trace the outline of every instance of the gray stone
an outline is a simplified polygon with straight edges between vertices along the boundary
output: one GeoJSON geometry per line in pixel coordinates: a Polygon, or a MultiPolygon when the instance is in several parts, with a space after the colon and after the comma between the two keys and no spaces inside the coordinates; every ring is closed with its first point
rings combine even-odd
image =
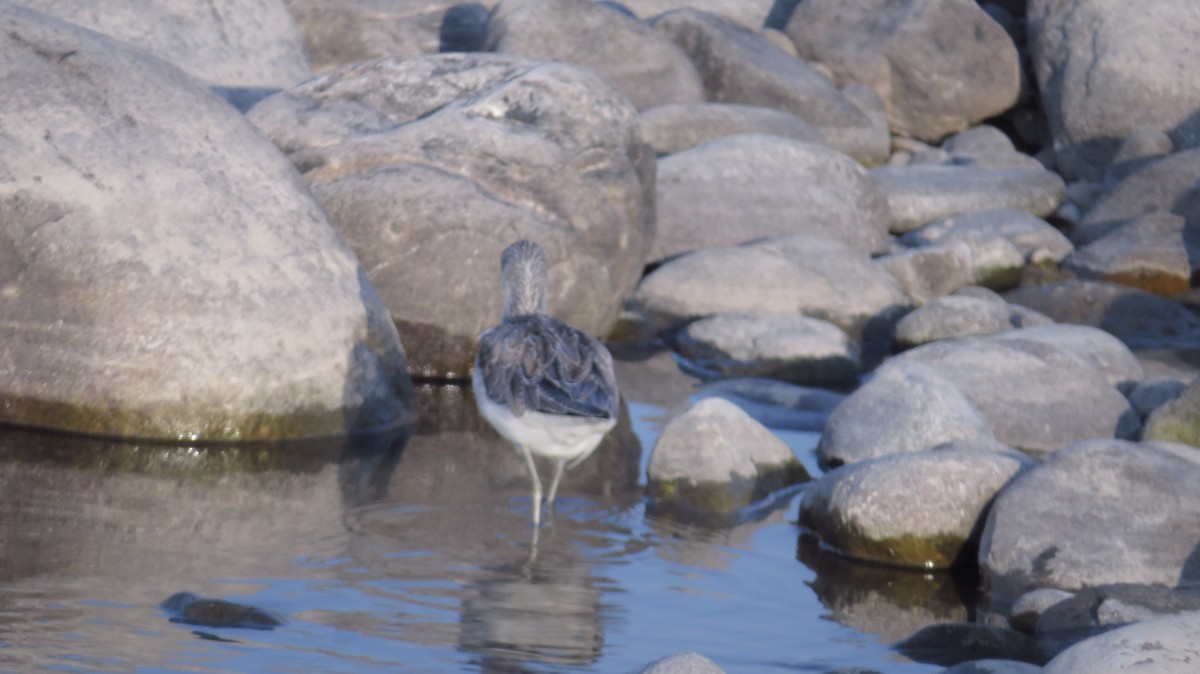
{"type": "Polygon", "coordinates": [[[874,90],[867,86],[856,82],[847,82],[840,87],[841,94],[862,111],[870,121],[870,127],[835,125],[821,126],[823,134],[831,145],[856,159],[867,166],[877,166],[883,164],[889,157],[891,140],[886,103],[874,90]]]}
{"type": "Polygon", "coordinates": [[[767,18],[774,5],[773,0],[625,0],[624,4],[633,10],[641,18],[647,20],[677,9],[688,8],[717,15],[736,22],[750,29],[757,30],[767,25],[767,18]]]}
{"type": "Polygon", "coordinates": [[[655,661],[644,667],[631,672],[631,674],[725,674],[725,670],[706,657],[696,652],[686,652],[665,657],[655,661]]]}
{"type": "Polygon", "coordinates": [[[995,290],[1008,290],[1019,285],[1023,276],[1025,265],[1025,258],[1017,247],[1005,238],[967,237],[962,242],[970,249],[974,274],[973,284],[995,290]]]}
{"type": "Polygon", "coordinates": [[[638,118],[643,139],[659,154],[672,154],[727,136],[750,133],[768,134],[799,141],[828,144],[821,132],[816,126],[795,115],[783,111],[751,105],[713,103],[679,104],[659,106],[642,111],[638,118]]]}
{"type": "Polygon", "coordinates": [[[1006,294],[1006,299],[1044,314],[1061,323],[1076,323],[1097,327],[1116,336],[1132,348],[1193,347],[1200,342],[1200,318],[1179,304],[1158,296],[1121,285],[1096,281],[1068,280],[1038,286],[1028,285],[1006,294]]]}
{"type": "Polygon", "coordinates": [[[944,670],[937,674],[1041,674],[1043,670],[1039,665],[1012,660],[998,659],[982,659],[959,664],[944,670]]]}
{"type": "Polygon", "coordinates": [[[728,136],[664,158],[657,165],[657,232],[651,260],[658,260],[697,249],[736,244],[759,238],[804,234],[834,238],[866,253],[878,253],[888,248],[887,224],[890,216],[884,196],[863,166],[827,146],[760,134],[728,136]]]}
{"type": "Polygon", "coordinates": [[[957,241],[967,241],[978,238],[1004,238],[1017,247],[1027,261],[1046,260],[1058,262],[1074,251],[1074,246],[1066,236],[1044,220],[1023,210],[1012,208],[1000,208],[956,215],[932,221],[926,225],[906,233],[901,238],[901,242],[909,246],[919,246],[957,241]]]}
{"type": "Polygon", "coordinates": [[[550,265],[550,312],[591,335],[604,335],[614,326],[623,300],[640,277],[653,229],[653,155],[637,134],[635,109],[591,71],[565,64],[532,62],[514,57],[479,52],[370,61],[330,73],[256,105],[249,116],[300,168],[319,200],[363,262],[405,338],[415,372],[428,377],[464,377],[474,359],[477,335],[500,318],[496,261],[501,250],[515,239],[536,239],[546,251],[550,265]]]}
{"type": "Polygon", "coordinates": [[[886,100],[893,132],[932,142],[1006,110],[1017,101],[1020,78],[1017,52],[1009,36],[971,0],[806,0],[797,7],[785,28],[803,58],[830,66],[838,81],[857,81],[873,88],[886,100]]]}
{"type": "Polygon", "coordinates": [[[1019,631],[1032,635],[1035,631],[1038,619],[1049,608],[1061,602],[1074,596],[1072,593],[1054,588],[1038,588],[1022,594],[1013,604],[1009,614],[1009,620],[1010,626],[1019,631]]]}
{"type": "MultiPolygon", "coordinates": [[[[1187,385],[1183,380],[1172,378],[1155,378],[1142,381],[1127,394],[1130,401],[1141,417],[1145,419],[1155,410],[1178,397],[1187,385]]],[[[1143,428],[1143,437],[1146,432],[1143,428]]]]}
{"type": "Polygon", "coordinates": [[[1160,211],[1174,212],[1186,217],[1190,214],[1177,209],[1182,205],[1189,205],[1185,199],[1200,181],[1200,147],[1176,153],[1148,164],[1118,183],[1087,212],[1080,223],[1070,234],[1077,246],[1092,242],[1121,226],[1149,213],[1160,211]]]}
{"type": "Polygon", "coordinates": [[[1168,155],[1174,150],[1174,144],[1163,130],[1152,127],[1142,127],[1134,130],[1122,141],[1104,174],[1104,183],[1111,184],[1118,182],[1150,163],[1168,155]]]}
{"type": "Polygon", "coordinates": [[[1192,284],[1193,267],[1200,269],[1200,235],[1191,235],[1187,232],[1188,224],[1183,217],[1159,210],[1140,217],[1114,229],[1102,237],[1083,246],[1063,261],[1062,268],[1082,278],[1119,283],[1160,295],[1168,296],[1189,290],[1192,284]]]}
{"type": "Polygon", "coordinates": [[[1046,652],[1053,656],[1084,640],[1129,624],[1191,611],[1200,611],[1200,589],[1173,589],[1158,585],[1143,585],[1120,583],[1085,589],[1047,609],[1036,623],[1036,638],[1046,652]]]}
{"type": "Polygon", "coordinates": [[[766,377],[811,386],[843,386],[856,383],[861,365],[857,347],[841,329],[825,321],[801,316],[771,315],[737,313],[714,315],[689,324],[677,336],[678,352],[703,372],[732,377],[766,377]]]}
{"type": "Polygon", "coordinates": [[[989,423],[977,407],[952,384],[928,368],[917,364],[887,364],[834,410],[826,423],[817,450],[821,464],[829,466],[837,466],[902,452],[917,452],[956,440],[993,440],[994,436],[989,423]]]}
{"type": "Polygon", "coordinates": [[[838,132],[829,135],[839,149],[854,150],[847,153],[871,163],[880,163],[885,156],[886,128],[874,125],[869,116],[843,94],[831,80],[804,61],[782,51],[760,34],[719,16],[690,9],[681,9],[664,14],[654,19],[653,24],[688,54],[703,79],[707,100],[712,102],[748,104],[790,112],[822,128],[829,127],[857,130],[857,134],[870,133],[876,138],[864,148],[860,139],[848,144],[838,132]]]}
{"type": "Polygon", "coordinates": [[[868,459],[835,469],[805,488],[799,511],[799,524],[813,531],[827,545],[852,558],[914,568],[950,568],[968,544],[991,500],[1016,475],[1034,462],[1015,450],[999,451],[969,447],[952,446],[916,452],[906,452],[868,459]]]}
{"type": "Polygon", "coordinates": [[[1028,169],[997,169],[939,165],[916,165],[873,169],[871,173],[887,196],[892,215],[891,232],[901,234],[940,218],[1000,208],[1018,208],[1040,217],[1053,213],[1062,200],[1065,186],[1061,179],[1049,171],[1028,169]]]}
{"type": "Polygon", "coordinates": [[[694,397],[722,397],[736,404],[756,420],[770,428],[820,431],[835,408],[845,399],[845,395],[824,389],[800,386],[776,380],[757,378],[739,378],[708,383],[694,397]]]}
{"type": "Polygon", "coordinates": [[[209,84],[237,88],[286,88],[312,76],[301,35],[282,0],[217,0],[207,3],[196,3],[189,0],[161,0],[149,3],[137,0],[21,0],[18,4],[110,36],[150,52],[209,84]]]}
{"type": "Polygon", "coordinates": [[[903,251],[875,259],[875,263],[887,270],[897,281],[917,306],[921,306],[932,300],[949,294],[974,282],[973,256],[970,248],[960,241],[943,245],[934,245],[917,249],[903,251]]]}
{"type": "MultiPolygon", "coordinates": [[[[386,56],[417,56],[439,52],[446,12],[459,5],[462,0],[424,0],[420,3],[400,2],[381,2],[377,0],[283,0],[303,34],[305,45],[315,73],[325,73],[348,64],[386,56]]],[[[482,4],[490,10],[496,0],[484,0],[482,4]]]]}
{"type": "Polygon", "coordinates": [[[730,247],[705,249],[668,261],[643,279],[628,304],[653,319],[661,330],[716,313],[742,312],[791,315],[799,314],[829,321],[844,330],[862,346],[867,339],[886,339],[890,334],[890,320],[908,306],[908,299],[890,275],[872,263],[867,255],[831,239],[795,235],[730,247]]]}
{"type": "Polygon", "coordinates": [[[1147,419],[1143,434],[1143,439],[1170,442],[1180,442],[1200,448],[1200,381],[1194,381],[1189,384],[1173,399],[1157,408],[1147,419]]]}
{"type": "Polygon", "coordinates": [[[1139,419],[1126,400],[1094,365],[1060,346],[1027,340],[1007,340],[988,337],[965,337],[927,344],[894,357],[885,367],[900,363],[918,363],[932,368],[969,398],[988,421],[997,440],[1022,450],[1041,453],[1053,452],[1072,441],[1091,438],[1132,438],[1140,431],[1139,419]]]}
{"type": "Polygon", "coordinates": [[[1074,443],[1056,452],[1044,464],[1024,474],[996,497],[980,545],[980,567],[992,595],[1000,601],[1018,596],[1038,586],[1075,591],[1085,587],[1119,582],[1173,585],[1200,580],[1200,567],[1186,565],[1200,538],[1200,453],[1190,446],[1161,443],[1136,443],[1118,440],[1091,440],[1074,443]]]}
{"type": "Polygon", "coordinates": [[[781,440],[734,404],[721,398],[705,398],[668,422],[656,442],[647,466],[648,487],[656,510],[719,515],[729,514],[754,502],[785,486],[810,479],[789,447],[781,440]]]}
{"type": "Polygon", "coordinates": [[[1200,8],[1190,0],[1166,0],[1142,7],[1104,0],[1032,0],[1027,8],[1030,52],[1053,138],[1059,167],[1067,177],[1100,179],[1123,138],[1139,128],[1154,127],[1168,132],[1180,147],[1194,145],[1200,136],[1200,54],[1193,49],[1195,35],[1200,31],[1200,8]]]}
{"type": "Polygon", "coordinates": [[[936,299],[906,315],[895,325],[894,342],[897,348],[905,349],[940,340],[973,335],[988,335],[1018,328],[1053,324],[1051,319],[1023,307],[969,296],[954,295],[936,299]]]}
{"type": "Polygon", "coordinates": [[[971,623],[947,623],[928,626],[893,647],[903,655],[918,662],[948,666],[984,659],[1008,659],[1037,664],[1043,664],[1047,659],[1035,640],[1026,635],[1003,627],[971,623]]]}
{"type": "Polygon", "coordinates": [[[1085,641],[1056,656],[1044,669],[1045,674],[1123,674],[1130,671],[1138,670],[1160,674],[1193,674],[1200,659],[1200,612],[1190,612],[1123,627],[1085,641]]]}
{"type": "Polygon", "coordinates": [[[593,69],[640,109],[672,103],[699,103],[705,101],[704,85],[687,55],[662,34],[637,19],[588,0],[501,0],[493,10],[489,20],[485,48],[492,51],[546,61],[560,61],[593,69]]]}
{"type": "Polygon", "coordinates": [[[984,124],[967,129],[948,138],[944,141],[941,147],[952,155],[964,155],[968,156],[1007,153],[1016,151],[1012,141],[1002,132],[994,126],[984,124]]]}
{"type": "Polygon", "coordinates": [[[1082,358],[1097,368],[1114,387],[1126,394],[1144,377],[1143,369],[1137,358],[1123,342],[1105,331],[1090,326],[1067,324],[1047,324],[1010,331],[997,335],[997,339],[1031,341],[1056,345],[1082,358]]]}
{"type": "Polygon", "coordinates": [[[0,57],[8,100],[0,109],[0,342],[0,422],[73,432],[177,441],[267,440],[330,435],[400,423],[410,417],[408,368],[395,328],[360,264],[286,161],[242,116],[190,76],[140,50],[36,12],[0,2],[0,57]]]}

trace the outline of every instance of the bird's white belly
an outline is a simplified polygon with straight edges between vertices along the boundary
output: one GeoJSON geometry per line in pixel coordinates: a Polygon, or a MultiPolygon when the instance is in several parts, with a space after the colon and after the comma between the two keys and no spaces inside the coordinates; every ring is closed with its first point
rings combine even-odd
{"type": "Polygon", "coordinates": [[[521,416],[517,416],[507,407],[496,402],[489,398],[479,377],[473,374],[472,381],[474,394],[480,412],[507,441],[519,446],[527,446],[533,454],[557,460],[581,460],[595,449],[608,431],[615,426],[617,420],[597,418],[548,414],[528,410],[521,416]]]}

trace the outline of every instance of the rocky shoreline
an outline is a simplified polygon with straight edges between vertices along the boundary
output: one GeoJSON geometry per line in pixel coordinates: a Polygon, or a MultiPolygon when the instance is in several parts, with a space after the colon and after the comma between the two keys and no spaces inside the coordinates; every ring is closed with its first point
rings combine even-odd
{"type": "MultiPolygon", "coordinates": [[[[225,14],[198,16],[182,2],[131,15],[120,0],[73,12],[50,0],[0,1],[0,60],[8,99],[0,109],[0,298],[0,423],[94,435],[192,441],[304,439],[398,426],[413,419],[411,378],[456,382],[467,376],[479,332],[496,321],[495,258],[510,241],[530,237],[547,249],[558,317],[626,348],[671,348],[688,370],[747,391],[796,397],[796,423],[824,425],[818,457],[828,472],[806,485],[797,518],[806,535],[850,558],[922,570],[978,570],[992,609],[977,620],[910,636],[897,649],[955,672],[1108,672],[1145,657],[1162,673],[1200,667],[1200,158],[1200,8],[1188,0],[1122,5],[1101,0],[985,2],[966,0],[634,0],[624,3],[559,0],[399,3],[383,14],[368,0],[233,0],[225,14]]],[[[651,507],[719,521],[810,477],[761,424],[727,401],[704,400],[666,426],[649,466],[651,507]]],[[[652,672],[709,671],[694,653],[648,665],[652,672]]]]}

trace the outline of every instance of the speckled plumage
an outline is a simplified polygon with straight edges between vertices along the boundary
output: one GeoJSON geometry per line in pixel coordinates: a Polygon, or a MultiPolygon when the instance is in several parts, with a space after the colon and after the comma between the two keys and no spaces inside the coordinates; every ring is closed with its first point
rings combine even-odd
{"type": "Polygon", "coordinates": [[[518,447],[525,457],[533,480],[535,525],[539,520],[541,488],[532,454],[556,459],[556,471],[546,503],[551,504],[564,468],[586,459],[615,424],[620,400],[611,355],[601,342],[578,330],[546,315],[547,264],[542,249],[533,242],[521,241],[508,247],[501,256],[501,276],[504,294],[504,315],[500,324],[482,334],[472,379],[479,410],[501,435],[518,447]]]}

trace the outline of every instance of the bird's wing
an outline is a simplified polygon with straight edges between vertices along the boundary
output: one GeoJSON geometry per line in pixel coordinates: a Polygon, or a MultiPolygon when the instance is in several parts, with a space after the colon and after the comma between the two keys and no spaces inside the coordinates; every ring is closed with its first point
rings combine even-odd
{"type": "Polygon", "coordinates": [[[567,325],[543,315],[523,315],[508,320],[483,334],[476,366],[490,398],[509,407],[518,417],[528,410],[550,414],[602,418],[616,418],[619,396],[611,356],[600,342],[567,325]]]}

